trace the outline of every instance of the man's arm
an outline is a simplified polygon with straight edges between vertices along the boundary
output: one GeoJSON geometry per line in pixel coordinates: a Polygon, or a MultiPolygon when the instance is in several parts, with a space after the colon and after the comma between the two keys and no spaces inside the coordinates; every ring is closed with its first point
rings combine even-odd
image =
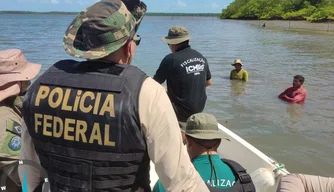
{"type": "Polygon", "coordinates": [[[297,174],[288,174],[290,175],[283,176],[280,181],[277,190],[277,192],[298,192],[313,191],[318,192],[322,191],[327,192],[334,191],[334,178],[317,176],[313,175],[297,174]]]}
{"type": "Polygon", "coordinates": [[[234,71],[235,70],[231,70],[230,75],[230,80],[234,79],[232,78],[234,71]]]}
{"type": "Polygon", "coordinates": [[[165,57],[161,62],[158,69],[157,69],[156,73],[153,77],[154,80],[161,84],[164,83],[168,76],[169,70],[169,66],[173,64],[172,62],[173,62],[170,56],[169,55],[165,57]]]}
{"type": "MultiPolygon", "coordinates": [[[[40,162],[36,152],[33,144],[32,139],[27,129],[27,127],[25,123],[23,121],[22,125],[21,140],[21,149],[20,160],[28,160],[33,161],[39,164],[40,164],[40,162]]],[[[23,184],[24,180],[24,174],[26,174],[26,179],[27,183],[28,191],[34,191],[35,189],[40,183],[44,178],[40,177],[41,170],[40,170],[36,167],[28,166],[30,165],[26,165],[22,164],[24,165],[19,165],[18,170],[21,183],[23,184]]]]}
{"type": "Polygon", "coordinates": [[[244,71],[243,79],[246,83],[248,80],[248,72],[246,71],[244,71]]]}
{"type": "Polygon", "coordinates": [[[206,81],[206,86],[208,86],[212,85],[212,79],[210,79],[206,81]]]}
{"type": "MultiPolygon", "coordinates": [[[[209,66],[209,64],[207,64],[207,71],[206,78],[207,82],[206,80],[206,86],[210,86],[212,83],[212,79],[211,72],[209,66]]],[[[205,61],[207,62],[206,58],[205,61]]]]}
{"type": "Polygon", "coordinates": [[[184,146],[183,146],[181,134],[178,122],[170,101],[165,91],[162,86],[158,84],[150,78],[149,78],[144,81],[141,89],[139,99],[139,115],[143,131],[145,135],[149,156],[155,165],[156,172],[160,179],[162,184],[167,191],[186,191],[190,192],[195,191],[207,192],[208,190],[205,184],[192,164],[184,146]]]}
{"type": "Polygon", "coordinates": [[[306,94],[304,93],[299,93],[292,98],[287,96],[288,95],[283,95],[282,98],[283,99],[291,103],[296,103],[301,102],[305,100],[306,94]]]}
{"type": "Polygon", "coordinates": [[[283,99],[284,99],[283,96],[286,95],[286,94],[290,88],[291,87],[288,88],[281,93],[278,97],[278,98],[283,99]]]}

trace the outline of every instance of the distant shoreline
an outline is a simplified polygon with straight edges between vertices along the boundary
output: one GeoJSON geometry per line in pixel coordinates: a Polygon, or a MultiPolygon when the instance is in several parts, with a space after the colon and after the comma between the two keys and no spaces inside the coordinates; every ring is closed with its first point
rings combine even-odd
{"type": "MultiPolygon", "coordinates": [[[[212,17],[219,17],[220,13],[162,13],[150,12],[145,15],[150,16],[195,16],[212,17]]],[[[23,11],[0,11],[0,14],[37,14],[56,15],[76,15],[80,12],[60,12],[56,11],[46,12],[41,12],[23,11]]]]}

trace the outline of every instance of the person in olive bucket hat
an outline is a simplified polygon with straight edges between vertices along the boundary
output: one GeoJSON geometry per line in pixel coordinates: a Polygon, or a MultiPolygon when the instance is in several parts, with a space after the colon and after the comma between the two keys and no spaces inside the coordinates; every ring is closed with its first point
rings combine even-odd
{"type": "Polygon", "coordinates": [[[159,83],[161,84],[167,81],[167,92],[173,106],[181,127],[185,125],[186,120],[193,114],[201,112],[204,110],[207,98],[206,91],[206,87],[212,84],[211,74],[207,60],[201,53],[191,48],[189,42],[191,38],[187,28],[183,26],[171,26],[168,32],[168,35],[162,38],[162,41],[168,45],[172,53],[165,56],[155,74],[153,78],[159,83]]]}
{"type": "MultiPolygon", "coordinates": [[[[225,159],[221,159],[217,151],[220,144],[224,145],[224,142],[230,142],[230,137],[219,129],[217,120],[213,115],[205,113],[198,113],[190,116],[188,119],[185,126],[182,128],[182,132],[186,135],[186,144],[189,155],[196,169],[199,173],[204,181],[210,186],[210,191],[219,191],[218,188],[223,190],[232,189],[227,191],[243,191],[256,192],[253,183],[246,183],[244,184],[238,180],[238,174],[243,175],[248,175],[242,167],[237,163],[233,161],[225,159]],[[243,188],[248,190],[239,190],[243,188]]],[[[154,192],[166,192],[160,181],[158,181],[154,187],[154,192]]]]}
{"type": "Polygon", "coordinates": [[[145,4],[140,1],[101,0],[79,13],[68,28],[64,36],[64,48],[69,55],[79,58],[86,59],[86,61],[64,60],[59,61],[51,67],[32,84],[24,100],[23,109],[25,126],[22,132],[22,149],[21,158],[39,162],[32,167],[24,164],[19,166],[21,181],[27,183],[28,191],[38,191],[50,189],[55,192],[60,191],[151,191],[150,184],[150,159],[155,165],[155,169],[163,184],[171,191],[209,191],[192,165],[183,147],[176,117],[170,102],[162,86],[157,83],[137,67],[130,65],[141,39],[136,33],[147,9],[145,4]],[[48,182],[43,182],[48,177],[48,182]]]}

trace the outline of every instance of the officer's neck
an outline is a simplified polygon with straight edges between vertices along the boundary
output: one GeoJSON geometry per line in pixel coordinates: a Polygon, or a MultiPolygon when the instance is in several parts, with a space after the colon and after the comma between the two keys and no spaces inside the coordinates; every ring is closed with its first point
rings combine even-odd
{"type": "Polygon", "coordinates": [[[200,150],[196,151],[194,153],[190,154],[189,154],[191,159],[195,159],[194,158],[199,156],[201,155],[205,155],[212,154],[210,155],[214,154],[218,154],[217,151],[213,150],[207,151],[209,150],[200,150]]]}
{"type": "Polygon", "coordinates": [[[110,63],[125,64],[130,64],[131,60],[131,57],[126,56],[125,54],[121,54],[121,52],[117,52],[119,51],[115,52],[103,58],[98,59],[95,61],[102,62],[110,63]]]}

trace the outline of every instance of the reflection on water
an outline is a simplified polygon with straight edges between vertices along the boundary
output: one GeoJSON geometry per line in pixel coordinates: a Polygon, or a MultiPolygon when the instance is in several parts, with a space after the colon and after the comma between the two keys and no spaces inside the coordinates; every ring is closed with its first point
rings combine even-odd
{"type": "Polygon", "coordinates": [[[232,97],[233,96],[238,96],[244,94],[246,94],[246,89],[247,83],[245,81],[237,80],[230,80],[231,86],[230,85],[231,93],[230,91],[232,97]]]}
{"type": "Polygon", "coordinates": [[[302,119],[304,112],[304,103],[300,104],[287,104],[286,106],[286,110],[287,112],[290,116],[290,120],[287,126],[291,132],[295,132],[298,131],[298,126],[293,126],[295,125],[302,119]]]}

